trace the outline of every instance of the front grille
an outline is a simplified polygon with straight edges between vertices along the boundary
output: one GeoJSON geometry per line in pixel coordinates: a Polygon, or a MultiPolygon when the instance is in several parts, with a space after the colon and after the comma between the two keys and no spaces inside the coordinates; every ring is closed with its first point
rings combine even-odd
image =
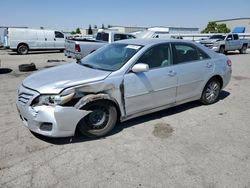
{"type": "Polygon", "coordinates": [[[24,93],[19,93],[18,97],[18,101],[22,103],[23,104],[27,104],[29,101],[33,96],[33,94],[27,93],[26,93],[22,92],[24,93]]]}
{"type": "Polygon", "coordinates": [[[32,101],[39,96],[39,93],[34,90],[28,88],[22,85],[21,85],[18,91],[17,101],[21,104],[24,105],[31,105],[32,101]]]}

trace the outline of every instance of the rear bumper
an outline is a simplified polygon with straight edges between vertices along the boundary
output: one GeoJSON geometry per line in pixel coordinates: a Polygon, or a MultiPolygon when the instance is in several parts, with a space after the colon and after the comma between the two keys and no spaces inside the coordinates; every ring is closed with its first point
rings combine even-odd
{"type": "Polygon", "coordinates": [[[75,58],[83,55],[79,52],[74,52],[66,50],[64,50],[64,55],[70,58],[77,59],[75,58]]]}

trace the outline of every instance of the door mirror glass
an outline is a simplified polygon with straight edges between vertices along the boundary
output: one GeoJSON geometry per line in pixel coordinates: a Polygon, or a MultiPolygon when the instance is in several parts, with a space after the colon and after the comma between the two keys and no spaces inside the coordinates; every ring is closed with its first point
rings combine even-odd
{"type": "Polygon", "coordinates": [[[147,64],[141,63],[137,63],[139,64],[135,64],[132,68],[132,71],[135,73],[143,72],[147,72],[149,70],[149,66],[147,64]]]}

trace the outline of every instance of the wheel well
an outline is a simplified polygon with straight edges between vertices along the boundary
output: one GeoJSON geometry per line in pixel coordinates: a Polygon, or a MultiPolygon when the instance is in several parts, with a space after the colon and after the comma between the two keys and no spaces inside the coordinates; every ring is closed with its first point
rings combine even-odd
{"type": "Polygon", "coordinates": [[[121,112],[118,104],[115,102],[111,100],[107,99],[100,99],[96,100],[86,103],[84,106],[88,104],[98,102],[102,102],[109,103],[115,106],[117,113],[117,120],[119,120],[121,115],[121,112]]]}
{"type": "Polygon", "coordinates": [[[19,43],[17,47],[17,49],[22,45],[24,45],[28,47],[29,50],[29,48],[28,44],[24,43],[19,43]]]}
{"type": "Polygon", "coordinates": [[[212,78],[210,78],[208,82],[213,79],[217,79],[219,82],[222,89],[223,85],[223,80],[221,76],[217,75],[213,76],[212,78]]]}
{"type": "Polygon", "coordinates": [[[249,44],[245,43],[244,42],[243,46],[247,46],[249,44]]]}
{"type": "Polygon", "coordinates": [[[221,45],[220,48],[223,47],[225,48],[225,45],[221,45]]]}
{"type": "MultiPolygon", "coordinates": [[[[109,103],[115,106],[117,113],[117,123],[120,121],[121,113],[120,109],[117,103],[111,100],[105,99],[99,99],[97,100],[96,100],[86,103],[84,106],[88,104],[102,101],[103,102],[109,103]]],[[[75,134],[79,131],[79,129],[78,131],[79,123],[81,120],[77,123],[77,125],[75,129],[75,134]]]]}

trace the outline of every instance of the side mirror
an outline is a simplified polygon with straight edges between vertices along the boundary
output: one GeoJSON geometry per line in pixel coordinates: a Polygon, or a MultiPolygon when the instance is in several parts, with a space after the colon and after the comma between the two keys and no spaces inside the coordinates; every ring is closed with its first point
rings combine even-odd
{"type": "Polygon", "coordinates": [[[137,63],[139,64],[135,64],[132,68],[132,71],[135,73],[143,72],[147,72],[149,70],[149,66],[147,64],[141,63],[137,63]]]}

